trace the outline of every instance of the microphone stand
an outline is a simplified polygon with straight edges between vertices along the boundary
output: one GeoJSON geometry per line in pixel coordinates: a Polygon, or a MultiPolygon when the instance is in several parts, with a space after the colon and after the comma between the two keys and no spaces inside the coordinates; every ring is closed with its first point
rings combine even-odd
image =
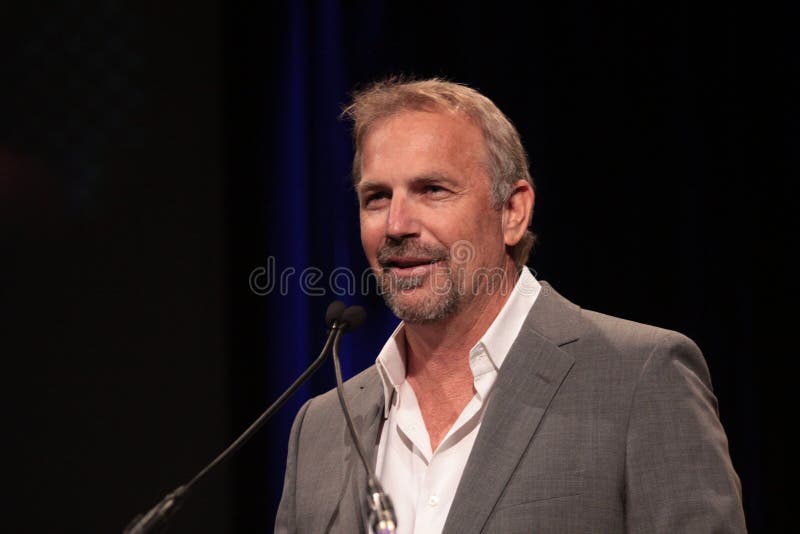
{"type": "MultiPolygon", "coordinates": [[[[326,341],[318,357],[272,405],[271,405],[230,445],[187,483],[178,487],[147,512],[136,516],[124,529],[123,534],[147,534],[163,532],[169,519],[179,508],[188,495],[193,486],[200,480],[212,469],[230,456],[249,440],[285,403],[291,396],[313,373],[317,371],[325,359],[335,338],[341,336],[345,324],[339,323],[338,317],[332,324],[326,341]]],[[[337,311],[340,316],[344,307],[343,303],[337,311]]]]}
{"type": "Polygon", "coordinates": [[[339,349],[341,338],[347,327],[347,322],[344,328],[339,330],[335,333],[333,345],[333,360],[337,386],[337,393],[350,434],[360,458],[367,472],[367,484],[368,494],[367,503],[370,509],[369,522],[374,534],[395,534],[397,522],[391,499],[383,490],[364,452],[352,421],[343,392],[343,385],[339,354],[339,349]]]}
{"type": "Polygon", "coordinates": [[[332,346],[337,386],[337,391],[349,431],[368,476],[368,503],[370,511],[369,521],[375,534],[392,534],[396,532],[396,521],[391,500],[383,491],[364,453],[352,422],[343,394],[343,387],[339,357],[339,348],[343,334],[356,328],[363,322],[366,316],[364,309],[358,306],[347,308],[339,300],[329,306],[326,315],[326,322],[330,327],[327,339],[318,357],[312,363],[279,398],[275,401],[230,445],[187,483],[176,488],[146,513],[136,516],[124,529],[124,534],[150,534],[164,531],[170,518],[180,507],[195,484],[205,477],[207,473],[233,454],[251,438],[285,403],[289,398],[323,363],[332,346]]]}

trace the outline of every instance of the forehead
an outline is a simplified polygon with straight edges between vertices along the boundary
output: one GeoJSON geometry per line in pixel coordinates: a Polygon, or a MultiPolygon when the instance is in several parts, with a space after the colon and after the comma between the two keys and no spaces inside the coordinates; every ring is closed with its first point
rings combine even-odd
{"type": "MultiPolygon", "coordinates": [[[[380,120],[366,133],[362,147],[361,164],[362,178],[375,172],[385,172],[387,166],[397,171],[410,167],[453,167],[462,169],[482,164],[485,160],[485,146],[481,129],[465,115],[461,113],[445,111],[403,111],[380,120]]],[[[434,169],[419,169],[429,171],[434,169]]]]}

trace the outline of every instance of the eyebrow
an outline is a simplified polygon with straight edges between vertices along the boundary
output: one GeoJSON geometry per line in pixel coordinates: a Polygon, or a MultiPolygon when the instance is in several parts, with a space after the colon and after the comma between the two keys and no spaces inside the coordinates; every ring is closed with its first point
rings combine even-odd
{"type": "Polygon", "coordinates": [[[366,180],[361,180],[355,187],[357,194],[361,194],[365,191],[376,190],[374,189],[379,189],[383,187],[380,183],[372,181],[366,180]]]}
{"type": "Polygon", "coordinates": [[[432,172],[416,177],[412,181],[412,183],[417,184],[442,183],[451,185],[455,185],[456,181],[448,175],[443,173],[436,172],[432,172]]]}
{"type": "MultiPolygon", "coordinates": [[[[430,172],[415,177],[411,179],[411,185],[422,185],[434,183],[444,183],[452,185],[455,185],[455,180],[446,174],[438,172],[430,172]]],[[[363,180],[356,185],[356,192],[359,194],[363,194],[363,192],[376,190],[385,188],[386,187],[384,183],[368,180],[363,180]]]]}

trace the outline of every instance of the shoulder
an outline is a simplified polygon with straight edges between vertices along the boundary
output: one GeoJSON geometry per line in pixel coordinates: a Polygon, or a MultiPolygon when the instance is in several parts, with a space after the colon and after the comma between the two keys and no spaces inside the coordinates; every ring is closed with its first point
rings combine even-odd
{"type": "Polygon", "coordinates": [[[530,327],[573,358],[578,368],[588,368],[627,377],[636,381],[645,369],[657,367],[661,364],[677,365],[686,368],[710,384],[706,363],[698,346],[688,337],[678,332],[581,308],[560,295],[544,281],[542,286],[547,290],[542,292],[527,321],[530,327]]]}
{"type": "Polygon", "coordinates": [[[694,373],[707,379],[708,371],[702,353],[696,343],[684,334],[671,330],[619,318],[588,310],[582,310],[582,315],[586,326],[587,340],[598,346],[635,360],[645,367],[661,360],[688,363],[694,373]]]}
{"type": "Polygon", "coordinates": [[[699,350],[694,342],[686,336],[676,331],[621,318],[589,310],[581,309],[581,316],[584,329],[584,336],[597,341],[602,340],[612,346],[616,346],[622,349],[634,349],[653,348],[657,346],[675,344],[684,346],[694,351],[699,350]]]}
{"type": "Polygon", "coordinates": [[[542,337],[559,346],[570,344],[576,341],[586,340],[603,345],[640,348],[642,346],[650,346],[661,339],[680,334],[661,328],[585,309],[575,304],[560,294],[546,281],[541,281],[542,288],[526,320],[525,325],[542,337]]]}
{"type": "MultiPolygon", "coordinates": [[[[351,409],[367,405],[374,405],[380,403],[382,399],[382,387],[376,366],[373,365],[344,382],[344,396],[351,409]]],[[[308,409],[305,417],[308,423],[316,421],[329,424],[339,424],[342,417],[340,405],[336,389],[332,389],[311,399],[308,403],[308,409]]]]}

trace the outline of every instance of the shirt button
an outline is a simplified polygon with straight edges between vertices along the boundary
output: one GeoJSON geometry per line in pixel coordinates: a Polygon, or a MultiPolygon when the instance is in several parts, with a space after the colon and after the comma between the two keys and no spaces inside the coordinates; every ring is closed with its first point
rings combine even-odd
{"type": "Polygon", "coordinates": [[[429,497],[428,501],[428,505],[432,507],[436,507],[439,503],[439,499],[437,496],[433,495],[429,497]]]}

